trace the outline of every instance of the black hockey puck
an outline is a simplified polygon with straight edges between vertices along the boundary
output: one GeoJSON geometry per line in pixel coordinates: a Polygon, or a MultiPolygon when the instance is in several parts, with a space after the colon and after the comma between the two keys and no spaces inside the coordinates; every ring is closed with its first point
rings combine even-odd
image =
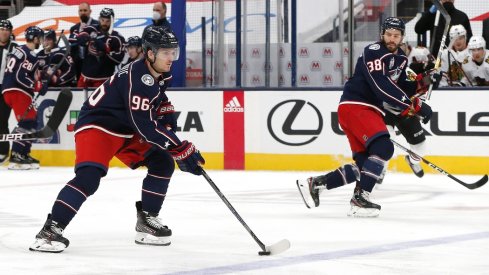
{"type": "Polygon", "coordinates": [[[260,251],[257,253],[261,256],[266,256],[271,255],[271,252],[269,251],[260,251]]]}

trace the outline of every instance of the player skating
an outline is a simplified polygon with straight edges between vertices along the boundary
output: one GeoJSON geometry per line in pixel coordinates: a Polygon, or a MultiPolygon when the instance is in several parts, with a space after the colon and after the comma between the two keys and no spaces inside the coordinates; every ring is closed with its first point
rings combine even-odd
{"type": "Polygon", "coordinates": [[[399,110],[401,117],[420,116],[424,123],[428,122],[432,114],[431,107],[416,97],[410,98],[405,90],[415,93],[417,83],[408,80],[406,76],[407,58],[399,47],[404,35],[405,29],[404,23],[401,19],[390,17],[383,22],[382,27],[380,41],[367,46],[358,60],[353,77],[349,79],[345,85],[338,109],[338,116],[339,122],[348,139],[353,155],[354,163],[345,165],[325,175],[297,181],[297,185],[307,207],[319,206],[319,195],[322,190],[336,188],[357,181],[353,196],[350,201],[351,209],[349,215],[360,217],[373,217],[378,216],[381,208],[378,204],[371,202],[369,197],[386,164],[393,154],[394,148],[383,120],[383,116],[386,107],[399,110]]]}
{"type": "Polygon", "coordinates": [[[135,243],[151,245],[169,245],[172,232],[168,227],[162,224],[158,216],[165,197],[169,182],[174,170],[174,159],[182,171],[200,175],[201,171],[200,165],[205,162],[199,152],[191,142],[181,141],[175,134],[176,127],[173,107],[166,96],[165,91],[171,79],[170,69],[172,62],[178,58],[178,43],[172,31],[158,26],[146,28],[142,38],[145,58],[130,64],[114,75],[101,86],[96,89],[84,104],[75,127],[76,155],[75,178],[68,182],[60,192],[42,229],[36,236],[35,242],[30,246],[30,250],[46,252],[61,252],[69,245],[69,241],[63,237],[63,231],[88,197],[95,193],[99,185],[100,179],[106,175],[110,159],[115,156],[132,169],[145,165],[149,170],[142,184],[141,201],[136,202],[137,214],[136,233],[135,243]]]}

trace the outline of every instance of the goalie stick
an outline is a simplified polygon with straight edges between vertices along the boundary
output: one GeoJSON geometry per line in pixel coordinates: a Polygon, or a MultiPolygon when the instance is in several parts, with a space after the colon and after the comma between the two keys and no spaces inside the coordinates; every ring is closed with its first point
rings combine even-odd
{"type": "MultiPolygon", "coordinates": [[[[445,20],[445,24],[443,33],[439,49],[437,53],[434,69],[438,73],[441,66],[441,54],[443,49],[444,49],[447,36],[450,27],[451,19],[450,15],[448,13],[441,3],[440,0],[434,0],[433,3],[444,18],[445,20]]],[[[429,101],[433,88],[433,84],[432,82],[429,86],[428,91],[426,95],[426,100],[429,101]]]]}
{"type": "Polygon", "coordinates": [[[2,134],[0,136],[0,142],[7,141],[30,140],[42,139],[51,137],[55,132],[58,128],[62,121],[71,103],[72,99],[72,91],[68,88],[63,88],[59,94],[55,105],[52,113],[45,127],[38,131],[30,133],[24,133],[2,134]]]}
{"type": "Polygon", "coordinates": [[[435,170],[442,174],[447,176],[451,179],[462,185],[467,188],[472,190],[480,187],[486,184],[488,180],[488,175],[485,175],[475,183],[467,183],[462,181],[444,170],[436,165],[417,154],[402,145],[391,139],[394,145],[395,145],[404,151],[420,159],[426,164],[435,170]]]}
{"type": "Polygon", "coordinates": [[[202,174],[207,181],[230,210],[233,214],[239,221],[253,238],[258,245],[259,245],[262,250],[257,253],[261,256],[266,255],[273,255],[281,253],[290,248],[290,243],[286,238],[270,246],[267,246],[261,242],[258,238],[238,213],[212,180],[208,175],[203,168],[201,168],[202,174]]]}

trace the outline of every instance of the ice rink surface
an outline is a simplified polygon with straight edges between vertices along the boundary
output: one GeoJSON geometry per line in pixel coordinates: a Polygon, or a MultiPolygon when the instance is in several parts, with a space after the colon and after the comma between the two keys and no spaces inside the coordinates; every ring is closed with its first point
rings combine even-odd
{"type": "MultiPolygon", "coordinates": [[[[134,243],[136,215],[135,203],[140,197],[141,180],[146,175],[144,170],[111,169],[100,185],[98,192],[85,203],[64,234],[72,244],[61,254],[34,253],[27,250],[40,229],[59,191],[74,175],[71,168],[43,168],[38,171],[10,171],[0,168],[0,274],[296,274],[489,274],[489,186],[484,186],[475,190],[469,190],[440,174],[429,174],[420,180],[411,174],[388,174],[383,184],[374,190],[371,200],[382,205],[380,216],[372,219],[347,217],[353,185],[323,192],[320,207],[311,210],[305,207],[296,188],[295,179],[319,174],[315,172],[276,172],[208,171],[210,176],[256,234],[267,246],[285,238],[291,241],[291,248],[282,254],[266,257],[257,255],[259,247],[203,178],[180,172],[175,172],[160,217],[173,231],[172,244],[167,247],[140,246],[134,243]]],[[[472,182],[480,176],[464,176],[459,178],[472,182]]]]}

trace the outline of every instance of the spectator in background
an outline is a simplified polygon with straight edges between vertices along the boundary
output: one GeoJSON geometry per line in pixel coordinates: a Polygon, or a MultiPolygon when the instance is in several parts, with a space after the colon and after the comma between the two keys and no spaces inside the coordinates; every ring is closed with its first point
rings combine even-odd
{"type": "Polygon", "coordinates": [[[170,23],[168,21],[166,15],[167,11],[167,7],[165,3],[162,1],[160,2],[155,2],[153,6],[153,13],[152,18],[153,24],[147,26],[155,25],[153,26],[163,26],[163,27],[171,29],[170,23]]]}
{"type": "Polygon", "coordinates": [[[479,86],[489,86],[489,50],[486,50],[486,42],[483,37],[479,36],[473,36],[470,40],[468,44],[468,49],[470,54],[464,61],[462,66],[464,71],[467,75],[467,77],[474,85],[479,86]]]}
{"type": "MultiPolygon", "coordinates": [[[[434,5],[427,11],[422,13],[421,18],[416,22],[415,29],[416,34],[423,34],[427,31],[431,31],[431,36],[435,31],[435,40],[430,42],[433,43],[432,54],[435,56],[437,56],[439,50],[445,24],[445,19],[440,14],[440,17],[437,30],[434,26],[435,24],[436,11],[438,11],[434,5]]],[[[459,10],[454,7],[454,0],[441,0],[441,2],[451,17],[451,21],[450,26],[457,25],[463,25],[467,33],[466,37],[467,41],[472,37],[472,32],[470,22],[468,16],[463,12],[459,10]]],[[[450,41],[450,37],[447,37],[446,45],[448,45],[450,41]]]]}
{"type": "Polygon", "coordinates": [[[440,83],[440,87],[447,86],[464,86],[471,85],[470,81],[468,81],[462,67],[462,63],[469,54],[467,47],[467,32],[463,25],[455,25],[450,28],[449,34],[451,41],[451,47],[442,51],[441,56],[441,63],[440,68],[442,76],[440,83]]]}
{"type": "Polygon", "coordinates": [[[87,56],[83,59],[82,72],[77,85],[82,88],[93,87],[98,87],[115,72],[115,67],[121,63],[125,55],[124,48],[125,39],[117,31],[113,30],[114,11],[110,8],[103,8],[100,13],[99,22],[99,26],[88,26],[80,32],[76,42],[87,47],[87,56]]]}
{"type": "Polygon", "coordinates": [[[39,62],[39,68],[41,72],[41,80],[47,80],[48,86],[57,87],[72,86],[75,79],[75,74],[73,60],[69,55],[64,58],[64,51],[59,48],[57,44],[56,34],[54,30],[46,30],[45,33],[43,45],[43,49],[37,55],[39,62]],[[62,62],[60,67],[55,71],[52,70],[58,63],[62,62]]]}
{"type": "MultiPolygon", "coordinates": [[[[2,84],[6,67],[7,61],[7,56],[12,52],[13,48],[18,46],[16,42],[12,38],[12,34],[13,26],[9,20],[3,19],[5,20],[0,20],[0,134],[5,134],[9,133],[9,129],[8,122],[11,111],[11,109],[5,102],[3,96],[1,92],[2,88],[2,84]]],[[[7,160],[9,152],[9,142],[0,142],[0,165],[4,163],[7,160]]]]}
{"type": "MultiPolygon", "coordinates": [[[[482,32],[482,36],[486,42],[487,41],[489,40],[489,18],[488,18],[484,20],[483,21],[482,32]]],[[[486,44],[486,49],[489,49],[489,45],[486,44]]]]}
{"type": "Polygon", "coordinates": [[[140,59],[144,56],[142,48],[142,39],[138,36],[131,36],[133,37],[129,37],[127,42],[126,45],[127,60],[128,61],[121,65],[121,67],[122,67],[136,60],[140,59]]]}
{"type": "MultiPolygon", "coordinates": [[[[91,17],[91,10],[90,6],[88,2],[80,2],[78,13],[81,21],[70,28],[70,32],[69,39],[70,43],[76,43],[76,37],[82,30],[88,26],[98,26],[99,22],[91,17]]],[[[72,56],[74,63],[74,67],[76,75],[76,79],[79,79],[81,73],[83,60],[85,56],[86,52],[86,47],[79,45],[77,46],[72,46],[70,55],[72,56]]]]}

